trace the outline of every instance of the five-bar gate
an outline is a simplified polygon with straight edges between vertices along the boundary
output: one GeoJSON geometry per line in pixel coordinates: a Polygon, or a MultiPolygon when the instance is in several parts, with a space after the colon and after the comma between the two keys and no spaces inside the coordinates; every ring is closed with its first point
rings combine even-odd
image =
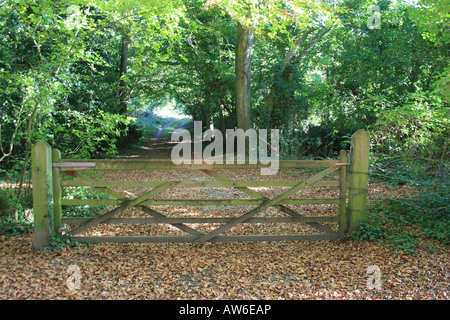
{"type": "Polygon", "coordinates": [[[32,149],[32,170],[35,235],[35,248],[40,248],[49,244],[50,234],[59,234],[61,225],[75,225],[68,232],[78,240],[88,242],[175,242],[262,241],[325,240],[335,240],[341,238],[346,232],[354,230],[365,217],[365,211],[367,192],[369,137],[366,131],[360,130],[352,136],[350,159],[347,161],[347,151],[341,151],[339,159],[314,161],[286,160],[279,160],[279,168],[323,168],[303,181],[236,181],[220,173],[220,169],[261,168],[261,164],[185,164],[177,165],[168,160],[78,160],[62,159],[59,151],[50,147],[45,141],[39,141],[32,149]],[[215,180],[209,181],[182,181],[166,180],[144,181],[115,181],[94,179],[85,173],[91,171],[128,170],[178,170],[176,169],[199,170],[215,180]],[[122,224],[167,224],[184,232],[185,235],[131,236],[80,236],[99,224],[122,224]],[[167,205],[198,206],[235,206],[239,205],[254,206],[251,210],[234,217],[169,217],[154,208],[167,205]],[[300,234],[226,235],[227,230],[244,223],[270,224],[275,223],[303,223],[319,232],[315,234],[300,234]],[[208,188],[206,187],[234,188],[251,197],[251,199],[174,199],[160,198],[165,192],[173,188],[208,188]],[[108,195],[113,199],[62,199],[63,188],[85,187],[94,188],[108,195]],[[63,217],[63,206],[107,206],[114,209],[95,217],[63,217]],[[305,216],[288,205],[323,205],[332,203],[338,207],[338,215],[328,216],[305,216]],[[311,186],[336,187],[339,195],[334,198],[292,198],[301,190],[311,186]],[[259,187],[285,187],[282,193],[270,198],[253,189],[259,187]],[[130,198],[115,190],[117,188],[144,188],[144,193],[134,198],[130,198]],[[116,217],[130,208],[135,208],[145,213],[145,217],[116,217]],[[258,216],[262,211],[274,207],[285,215],[273,217],[258,216]],[[191,226],[197,224],[220,224],[205,232],[191,226]],[[327,223],[337,223],[337,231],[330,228],[327,223]],[[328,176],[336,173],[339,178],[323,180],[328,176]]]}

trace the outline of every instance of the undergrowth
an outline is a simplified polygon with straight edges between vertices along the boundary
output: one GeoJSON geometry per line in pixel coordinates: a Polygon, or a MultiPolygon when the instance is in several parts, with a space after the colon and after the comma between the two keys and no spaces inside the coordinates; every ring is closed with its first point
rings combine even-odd
{"type": "Polygon", "coordinates": [[[382,181],[395,185],[403,185],[408,184],[415,187],[419,192],[411,198],[392,198],[376,199],[368,208],[367,220],[361,223],[361,227],[348,236],[359,241],[383,241],[406,253],[414,253],[421,240],[436,241],[447,246],[450,242],[450,188],[448,184],[448,163],[435,161],[431,163],[420,160],[414,161],[403,159],[398,159],[387,161],[379,161],[371,166],[371,182],[382,181]]]}
{"type": "Polygon", "coordinates": [[[42,248],[41,251],[45,253],[50,253],[59,251],[64,248],[77,248],[85,246],[87,246],[87,243],[81,242],[75,239],[65,230],[66,231],[63,231],[59,234],[52,234],[49,239],[49,246],[47,247],[42,248]]]}

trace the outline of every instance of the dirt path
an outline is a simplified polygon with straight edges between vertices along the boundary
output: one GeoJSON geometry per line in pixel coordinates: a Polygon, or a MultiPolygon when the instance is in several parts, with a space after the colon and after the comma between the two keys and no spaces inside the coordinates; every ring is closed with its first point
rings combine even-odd
{"type": "MultiPolygon", "coordinates": [[[[157,132],[154,137],[145,137],[146,142],[141,146],[133,150],[129,151],[125,154],[115,157],[120,158],[128,159],[126,158],[141,159],[171,159],[171,153],[172,149],[176,144],[176,142],[172,142],[170,138],[171,133],[170,131],[170,135],[161,136],[163,131],[168,127],[174,123],[181,120],[179,119],[175,119],[164,124],[157,132]]],[[[184,121],[177,126],[174,130],[181,129],[188,123],[193,120],[188,119],[184,121]]]]}
{"type": "Polygon", "coordinates": [[[171,121],[162,126],[158,131],[155,136],[155,138],[159,138],[160,137],[163,130],[172,124],[178,121],[179,121],[179,119],[175,119],[171,121]]]}
{"type": "Polygon", "coordinates": [[[170,138],[166,137],[157,137],[159,138],[151,137],[145,137],[146,142],[143,145],[124,154],[116,157],[116,158],[129,159],[170,159],[171,151],[175,143],[171,142],[170,138]]]}

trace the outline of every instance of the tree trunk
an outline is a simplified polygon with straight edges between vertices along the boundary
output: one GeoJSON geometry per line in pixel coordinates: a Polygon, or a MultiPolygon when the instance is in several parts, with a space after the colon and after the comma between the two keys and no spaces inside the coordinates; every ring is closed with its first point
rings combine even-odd
{"type": "Polygon", "coordinates": [[[129,52],[128,47],[129,49],[129,37],[127,33],[122,37],[121,58],[120,67],[119,100],[119,114],[126,114],[128,110],[127,109],[128,105],[127,88],[127,84],[123,77],[126,76],[127,72],[129,52]]]}
{"type": "Polygon", "coordinates": [[[237,31],[236,47],[235,51],[236,57],[235,65],[236,87],[236,100],[237,128],[245,130],[252,128],[251,109],[251,65],[254,48],[253,39],[253,35],[251,31],[247,29],[238,22],[237,31]]]}
{"type": "MultiPolygon", "coordinates": [[[[27,171],[29,155],[31,150],[31,146],[32,140],[31,136],[32,132],[32,127],[33,121],[36,116],[37,112],[39,108],[39,103],[40,102],[36,101],[32,111],[28,118],[27,122],[26,143],[26,147],[23,166],[22,167],[21,175],[18,187],[17,196],[17,203],[20,203],[25,177],[27,171]]],[[[18,210],[16,207],[15,212],[15,221],[18,221],[18,210]]]]}
{"type": "MultiPolygon", "coordinates": [[[[270,119],[271,117],[277,105],[276,97],[278,92],[277,93],[276,81],[281,78],[288,79],[290,74],[286,74],[287,68],[295,57],[299,62],[305,57],[324,36],[327,33],[333,28],[324,27],[318,31],[316,28],[311,28],[303,32],[296,40],[293,47],[289,50],[287,54],[281,63],[279,68],[275,74],[274,82],[272,84],[269,88],[269,92],[266,99],[266,104],[270,119]],[[300,50],[303,45],[303,48],[300,52],[300,50]]],[[[270,120],[271,126],[279,126],[276,125],[270,120]]],[[[283,112],[282,110],[279,112],[283,112]]]]}

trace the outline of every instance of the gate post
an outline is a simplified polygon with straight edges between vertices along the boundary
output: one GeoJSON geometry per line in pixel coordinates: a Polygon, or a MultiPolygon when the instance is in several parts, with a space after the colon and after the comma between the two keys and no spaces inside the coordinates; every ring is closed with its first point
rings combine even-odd
{"type": "Polygon", "coordinates": [[[349,174],[348,203],[348,220],[347,232],[350,233],[359,228],[360,222],[366,219],[367,194],[369,163],[369,157],[370,137],[366,130],[361,129],[352,134],[351,145],[350,163],[349,174]]]}
{"type": "MultiPolygon", "coordinates": [[[[53,168],[53,191],[54,211],[54,215],[53,228],[55,234],[60,234],[62,211],[61,201],[62,199],[62,192],[60,180],[60,168],[53,168]]],[[[61,161],[61,152],[57,149],[52,149],[52,163],[61,161]]]]}
{"type": "MultiPolygon", "coordinates": [[[[340,200],[339,205],[339,223],[338,232],[341,239],[345,234],[346,229],[347,195],[347,165],[342,165],[340,169],[340,173],[339,184],[340,188],[339,195],[340,200]]],[[[340,155],[340,163],[347,163],[347,150],[341,150],[340,155]]]]}
{"type": "Polygon", "coordinates": [[[38,141],[33,147],[31,153],[31,162],[33,204],[34,222],[34,248],[38,249],[50,245],[49,238],[53,231],[53,204],[53,180],[52,157],[52,149],[48,143],[44,141],[38,141]]]}

